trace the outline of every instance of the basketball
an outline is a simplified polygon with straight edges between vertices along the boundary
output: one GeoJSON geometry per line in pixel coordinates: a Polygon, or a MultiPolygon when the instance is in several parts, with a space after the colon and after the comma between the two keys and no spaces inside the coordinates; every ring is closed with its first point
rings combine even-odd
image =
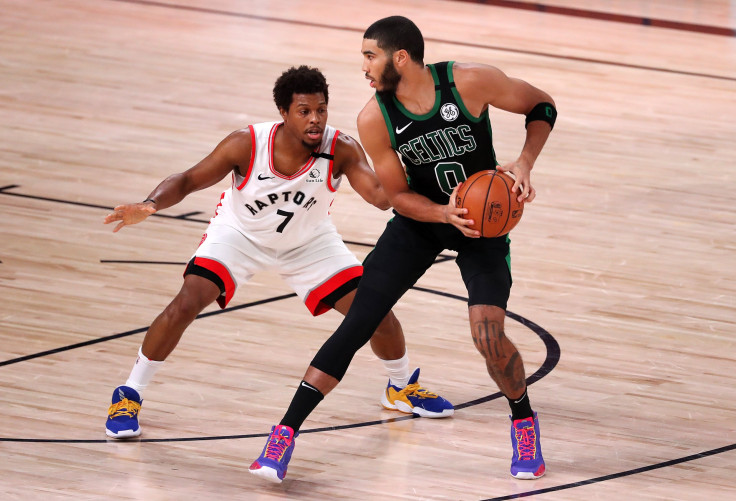
{"type": "Polygon", "coordinates": [[[467,178],[458,191],[456,197],[456,207],[468,209],[468,213],[463,217],[474,220],[474,224],[467,227],[480,231],[482,237],[492,238],[504,235],[510,232],[519,222],[523,213],[524,204],[517,201],[517,195],[510,191],[515,181],[508,174],[494,170],[485,170],[476,173],[467,178]]]}

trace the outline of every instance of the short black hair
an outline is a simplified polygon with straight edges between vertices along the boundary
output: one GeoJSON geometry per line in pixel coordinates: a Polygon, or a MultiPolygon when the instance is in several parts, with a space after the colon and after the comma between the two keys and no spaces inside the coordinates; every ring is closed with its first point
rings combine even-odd
{"type": "Polygon", "coordinates": [[[424,54],[424,40],[421,31],[412,21],[405,17],[401,16],[391,16],[379,20],[373,23],[364,33],[364,39],[376,40],[379,48],[392,55],[395,51],[402,49],[406,50],[412,60],[419,64],[423,64],[424,54]]]}
{"type": "Polygon", "coordinates": [[[323,93],[326,102],[328,102],[328,85],[324,76],[319,69],[302,65],[298,67],[292,67],[282,73],[275,83],[273,91],[274,101],[278,109],[289,110],[294,94],[310,94],[323,93]]]}

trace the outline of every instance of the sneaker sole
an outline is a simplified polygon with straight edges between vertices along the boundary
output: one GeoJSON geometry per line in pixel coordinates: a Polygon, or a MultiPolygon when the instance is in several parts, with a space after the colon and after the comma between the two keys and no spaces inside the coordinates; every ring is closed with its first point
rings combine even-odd
{"type": "Polygon", "coordinates": [[[106,428],[106,436],[117,439],[128,438],[133,438],[139,436],[141,433],[141,429],[139,426],[138,430],[123,430],[116,433],[106,428]]]}
{"type": "Polygon", "coordinates": [[[416,414],[422,417],[429,418],[443,418],[452,416],[454,413],[454,409],[446,409],[441,412],[431,412],[424,409],[419,408],[415,408],[412,411],[413,414],[416,414]]]}
{"type": "Polygon", "coordinates": [[[543,464],[537,471],[536,473],[527,471],[523,472],[511,473],[511,476],[518,479],[527,480],[534,480],[540,478],[546,474],[546,468],[543,464]]]}
{"type": "Polygon", "coordinates": [[[275,469],[267,467],[262,467],[258,469],[249,469],[249,472],[270,482],[279,484],[282,483],[282,479],[278,477],[277,471],[275,469]]]}
{"type": "Polygon", "coordinates": [[[545,474],[544,472],[536,476],[533,473],[529,472],[521,472],[516,474],[512,474],[513,477],[517,479],[528,480],[534,480],[540,478],[545,474]]]}

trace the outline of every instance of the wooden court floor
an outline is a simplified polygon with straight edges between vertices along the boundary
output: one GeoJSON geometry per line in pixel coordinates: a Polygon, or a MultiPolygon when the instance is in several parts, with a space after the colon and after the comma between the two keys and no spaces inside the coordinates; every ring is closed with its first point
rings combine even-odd
{"type": "MultiPolygon", "coordinates": [[[[0,0],[0,499],[499,500],[530,496],[542,500],[736,500],[736,340],[736,9],[730,1],[549,0],[542,4],[519,1],[460,2],[432,0],[339,2],[271,0],[0,0]],[[362,31],[374,20],[390,14],[404,14],[416,22],[427,38],[426,62],[451,60],[490,63],[551,93],[560,111],[557,125],[532,174],[538,195],[512,236],[513,284],[507,328],[524,357],[533,407],[539,412],[548,475],[535,482],[509,477],[508,407],[488,377],[468,333],[465,292],[451,252],[444,255],[394,309],[405,330],[411,363],[422,368],[422,383],[457,404],[456,416],[443,420],[411,419],[383,410],[378,403],[387,378],[368,348],[360,351],[342,383],[306,421],[283,485],[266,484],[246,472],[270,429],[281,417],[311,357],[341,319],[335,312],[314,319],[276,275],[264,274],[240,288],[227,311],[210,307],[191,327],[146,392],[140,441],[106,441],[103,425],[112,389],[126,380],[147,326],[179,289],[184,264],[195,249],[226,182],[196,194],[138,226],[114,234],[101,220],[114,205],[142,200],[162,178],[195,164],[232,130],[278,117],[270,95],[274,79],[291,64],[321,67],[330,82],[330,124],[356,137],[355,118],[372,93],[360,71],[362,31]]],[[[356,255],[364,258],[391,214],[368,206],[344,182],[332,211],[335,224],[356,255]]],[[[511,160],[523,143],[523,117],[492,110],[496,152],[501,162],[511,160]]]]}

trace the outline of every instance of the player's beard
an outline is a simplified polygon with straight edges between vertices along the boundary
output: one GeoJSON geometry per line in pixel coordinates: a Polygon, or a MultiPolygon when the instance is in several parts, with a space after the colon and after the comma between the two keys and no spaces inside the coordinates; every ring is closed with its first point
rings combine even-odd
{"type": "Polygon", "coordinates": [[[381,92],[385,92],[395,94],[399,83],[401,80],[401,75],[397,72],[392,59],[389,59],[380,77],[381,92]]]}

